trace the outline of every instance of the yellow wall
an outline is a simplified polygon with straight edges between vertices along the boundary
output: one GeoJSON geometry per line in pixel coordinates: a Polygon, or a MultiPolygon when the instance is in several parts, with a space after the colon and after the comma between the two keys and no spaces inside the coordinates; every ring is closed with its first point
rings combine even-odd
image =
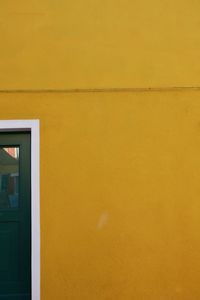
{"type": "Polygon", "coordinates": [[[173,86],[184,86],[199,85],[200,63],[199,55],[200,51],[199,22],[200,1],[195,0],[87,0],[1,0],[0,7],[0,88],[12,89],[17,88],[73,88],[120,87],[173,86]]]}
{"type": "Polygon", "coordinates": [[[0,119],[37,118],[41,119],[41,232],[42,238],[41,265],[42,273],[41,284],[42,300],[118,300],[161,300],[177,300],[200,299],[199,281],[200,261],[199,185],[200,173],[200,95],[198,91],[181,92],[121,93],[72,93],[16,94],[0,93],[0,119]]]}
{"type": "Polygon", "coordinates": [[[43,300],[200,300],[200,225],[199,221],[200,203],[200,89],[173,89],[173,87],[195,87],[200,85],[199,1],[121,0],[82,1],[50,0],[1,0],[0,8],[0,119],[29,119],[36,118],[41,120],[41,291],[43,300]],[[57,91],[38,93],[37,89],[57,91]],[[105,90],[89,92],[84,89],[101,89],[105,90]],[[68,89],[83,89],[77,92],[68,89]],[[132,88],[128,92],[122,88],[132,88]],[[60,89],[68,90],[63,93],[60,89]],[[147,90],[154,87],[154,91],[147,90]]]}

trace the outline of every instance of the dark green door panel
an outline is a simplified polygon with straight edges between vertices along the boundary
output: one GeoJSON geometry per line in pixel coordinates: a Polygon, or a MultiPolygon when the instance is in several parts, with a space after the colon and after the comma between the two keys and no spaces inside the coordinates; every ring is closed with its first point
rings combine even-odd
{"type": "Polygon", "coordinates": [[[20,240],[20,223],[21,222],[18,221],[14,222],[0,222],[0,286],[1,286],[3,282],[12,281],[17,281],[19,277],[19,273],[20,271],[19,269],[18,258],[20,254],[19,252],[20,244],[19,246],[20,240]]]}
{"type": "Polygon", "coordinates": [[[28,294],[12,294],[11,296],[11,294],[0,296],[0,300],[28,300],[32,299],[30,297],[30,293],[28,294]]]}
{"type": "Polygon", "coordinates": [[[30,159],[31,155],[30,150],[30,134],[25,132],[23,133],[0,133],[0,300],[31,300],[31,176],[30,159]],[[16,156],[11,152],[14,151],[18,153],[16,156]]]}

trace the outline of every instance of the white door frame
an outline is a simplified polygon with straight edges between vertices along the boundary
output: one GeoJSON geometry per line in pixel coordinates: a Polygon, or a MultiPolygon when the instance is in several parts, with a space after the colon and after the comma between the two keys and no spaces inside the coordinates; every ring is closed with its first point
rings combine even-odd
{"type": "Polygon", "coordinates": [[[32,300],[40,300],[40,124],[39,120],[0,120],[0,132],[27,131],[31,133],[31,245],[31,282],[32,290],[31,292],[32,296],[32,300]]]}

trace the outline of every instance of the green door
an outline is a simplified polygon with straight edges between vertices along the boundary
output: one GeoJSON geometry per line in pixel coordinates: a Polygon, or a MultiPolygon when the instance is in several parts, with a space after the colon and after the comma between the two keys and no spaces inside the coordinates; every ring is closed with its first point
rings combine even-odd
{"type": "Polygon", "coordinates": [[[25,133],[0,133],[0,300],[31,300],[31,186],[30,163],[30,133],[23,132],[25,133]]]}

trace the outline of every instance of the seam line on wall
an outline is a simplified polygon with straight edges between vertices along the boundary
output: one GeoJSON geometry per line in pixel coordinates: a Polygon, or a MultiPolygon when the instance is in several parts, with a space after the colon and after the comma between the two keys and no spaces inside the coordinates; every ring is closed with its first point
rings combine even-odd
{"type": "Polygon", "coordinates": [[[121,93],[126,92],[124,93],[154,92],[166,92],[187,91],[200,91],[200,87],[198,86],[189,86],[185,87],[159,87],[139,88],[84,88],[54,89],[0,89],[0,93],[121,93]]]}

